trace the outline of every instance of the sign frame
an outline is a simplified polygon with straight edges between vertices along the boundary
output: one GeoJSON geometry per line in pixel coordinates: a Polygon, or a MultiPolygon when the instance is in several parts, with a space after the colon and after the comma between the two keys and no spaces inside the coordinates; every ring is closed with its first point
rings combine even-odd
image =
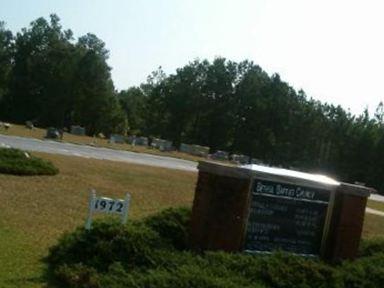
{"type": "Polygon", "coordinates": [[[290,252],[295,254],[307,257],[319,257],[324,255],[326,248],[327,240],[331,223],[333,208],[335,204],[336,188],[339,186],[327,185],[322,183],[314,182],[313,183],[300,179],[291,178],[278,175],[267,175],[253,174],[250,180],[249,188],[248,193],[248,204],[245,221],[242,245],[243,249],[241,250],[246,253],[255,254],[257,253],[262,254],[270,254],[272,251],[247,250],[245,249],[246,239],[248,232],[248,228],[250,217],[252,210],[251,206],[253,197],[253,189],[255,181],[267,181],[276,183],[281,184],[285,184],[299,186],[316,189],[320,189],[325,190],[329,192],[329,198],[326,210],[326,214],[324,219],[324,223],[322,228],[321,237],[320,248],[317,254],[312,254],[298,253],[290,252]]]}
{"type": "Polygon", "coordinates": [[[96,197],[96,189],[91,189],[88,204],[88,212],[85,227],[86,230],[90,230],[92,226],[92,216],[96,213],[119,214],[121,219],[121,224],[126,224],[127,221],[130,202],[131,197],[129,193],[126,193],[125,199],[115,199],[104,197],[96,197]],[[122,205],[121,209],[117,208],[114,208],[114,202],[122,205]],[[103,200],[106,205],[99,205],[103,200]],[[110,204],[109,208],[107,207],[108,201],[109,203],[113,202],[113,204],[110,204]]]}

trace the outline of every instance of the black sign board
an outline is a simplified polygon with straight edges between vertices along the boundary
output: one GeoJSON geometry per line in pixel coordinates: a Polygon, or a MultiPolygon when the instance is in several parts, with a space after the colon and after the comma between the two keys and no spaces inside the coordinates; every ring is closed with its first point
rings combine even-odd
{"type": "Polygon", "coordinates": [[[275,250],[282,250],[299,254],[312,255],[319,255],[330,196],[330,191],[321,189],[255,179],[254,178],[251,193],[252,193],[249,218],[248,219],[244,250],[251,252],[267,252],[275,250]]]}

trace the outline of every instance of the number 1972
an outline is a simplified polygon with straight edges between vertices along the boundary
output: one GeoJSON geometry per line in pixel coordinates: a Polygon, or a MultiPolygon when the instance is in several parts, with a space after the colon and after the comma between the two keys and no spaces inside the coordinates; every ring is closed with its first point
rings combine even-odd
{"type": "Polygon", "coordinates": [[[102,212],[113,213],[113,212],[118,213],[122,213],[123,211],[124,203],[121,201],[111,199],[107,199],[99,198],[95,200],[94,205],[94,210],[102,212]]]}

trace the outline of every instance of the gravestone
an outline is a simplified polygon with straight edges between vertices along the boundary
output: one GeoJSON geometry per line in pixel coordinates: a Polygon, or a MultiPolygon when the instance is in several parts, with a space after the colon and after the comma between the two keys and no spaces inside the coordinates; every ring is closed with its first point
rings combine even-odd
{"type": "Polygon", "coordinates": [[[203,157],[207,157],[209,153],[209,147],[197,145],[193,145],[182,143],[181,144],[179,148],[179,151],[182,152],[196,156],[203,157]]]}
{"type": "Polygon", "coordinates": [[[338,182],[325,176],[257,165],[235,166],[219,163],[199,162],[199,175],[195,195],[192,213],[190,247],[197,250],[222,250],[231,252],[240,251],[251,253],[269,253],[276,250],[282,250],[300,255],[315,256],[330,260],[352,259],[356,256],[362,231],[366,202],[371,190],[366,187],[338,182]]]}
{"type": "Polygon", "coordinates": [[[239,154],[232,154],[230,157],[231,161],[238,164],[248,164],[250,161],[250,157],[245,155],[239,154]]]}
{"type": "Polygon", "coordinates": [[[115,143],[124,144],[125,142],[125,136],[118,134],[111,134],[109,139],[110,143],[115,143]]]}
{"type": "Polygon", "coordinates": [[[148,138],[146,137],[140,136],[142,137],[136,137],[135,140],[135,144],[139,146],[148,146],[148,138]]]}
{"type": "Polygon", "coordinates": [[[61,135],[58,129],[57,129],[53,127],[49,127],[46,131],[46,135],[45,138],[50,139],[58,139],[62,138],[59,136],[61,135]]]}
{"type": "Polygon", "coordinates": [[[85,128],[77,125],[71,125],[70,129],[70,133],[74,135],[84,136],[85,134],[85,128]]]}
{"type": "Polygon", "coordinates": [[[225,151],[217,150],[219,151],[217,151],[211,155],[211,158],[215,160],[228,160],[229,158],[229,153],[225,151]]]}
{"type": "Polygon", "coordinates": [[[184,153],[191,154],[192,154],[193,148],[193,146],[189,144],[181,143],[179,149],[179,151],[184,153]]]}
{"type": "Polygon", "coordinates": [[[34,129],[34,125],[32,121],[26,121],[25,124],[26,128],[31,129],[31,130],[34,129]]]}
{"type": "Polygon", "coordinates": [[[171,141],[166,140],[158,138],[153,138],[151,145],[152,147],[160,150],[161,151],[170,151],[174,150],[173,146],[171,141]]]}
{"type": "Polygon", "coordinates": [[[209,152],[210,148],[206,146],[194,145],[192,145],[192,153],[190,154],[197,156],[206,158],[207,157],[208,157],[209,152]]]}

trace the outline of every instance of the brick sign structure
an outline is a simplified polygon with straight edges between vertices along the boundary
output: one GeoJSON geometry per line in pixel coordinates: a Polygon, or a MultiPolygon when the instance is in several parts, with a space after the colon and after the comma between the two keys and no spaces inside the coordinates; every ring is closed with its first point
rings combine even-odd
{"type": "Polygon", "coordinates": [[[356,255],[361,235],[365,211],[366,202],[371,190],[363,186],[341,183],[327,177],[323,176],[276,168],[254,165],[239,167],[210,162],[200,162],[198,182],[196,188],[192,214],[190,243],[193,249],[203,250],[245,251],[251,253],[266,253],[276,250],[283,250],[301,255],[316,256],[330,260],[353,259],[356,255]]]}

